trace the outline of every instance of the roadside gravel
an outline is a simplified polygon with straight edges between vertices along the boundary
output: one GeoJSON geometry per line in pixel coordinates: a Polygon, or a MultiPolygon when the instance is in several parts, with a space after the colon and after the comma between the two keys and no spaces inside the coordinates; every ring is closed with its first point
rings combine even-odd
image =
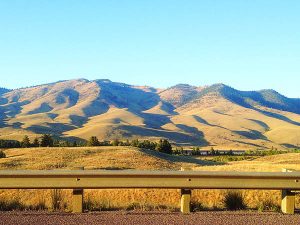
{"type": "Polygon", "coordinates": [[[103,212],[79,214],[63,213],[27,212],[0,212],[0,225],[81,225],[91,225],[95,224],[106,225],[119,225],[154,224],[169,225],[176,224],[193,225],[197,224],[218,225],[265,225],[293,225],[300,224],[300,214],[292,215],[284,215],[280,213],[272,213],[266,212],[262,213],[252,212],[230,212],[226,211],[218,212],[203,212],[193,213],[189,215],[182,215],[181,213],[155,212],[118,211],[116,212],[103,212]]]}

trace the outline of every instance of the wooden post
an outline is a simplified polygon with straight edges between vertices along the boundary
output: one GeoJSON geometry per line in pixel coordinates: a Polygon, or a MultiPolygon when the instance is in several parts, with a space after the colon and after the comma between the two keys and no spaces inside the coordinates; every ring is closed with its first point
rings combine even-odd
{"type": "MultiPolygon", "coordinates": [[[[75,213],[82,213],[83,211],[83,189],[73,189],[73,205],[72,212],[75,213]]],[[[76,167],[74,168],[72,169],[74,170],[84,170],[84,167],[76,167]]]]}
{"type": "MultiPolygon", "coordinates": [[[[295,193],[294,193],[290,190],[282,190],[282,196],[281,205],[281,209],[284,214],[294,214],[295,208],[295,193]]],[[[286,169],[282,169],[282,172],[293,172],[293,170],[286,169]]]]}
{"type": "MultiPolygon", "coordinates": [[[[181,189],[181,212],[184,214],[188,214],[190,213],[191,197],[191,190],[189,189],[181,189]]],[[[183,168],[182,166],[181,171],[193,170],[190,168],[183,168]]]]}

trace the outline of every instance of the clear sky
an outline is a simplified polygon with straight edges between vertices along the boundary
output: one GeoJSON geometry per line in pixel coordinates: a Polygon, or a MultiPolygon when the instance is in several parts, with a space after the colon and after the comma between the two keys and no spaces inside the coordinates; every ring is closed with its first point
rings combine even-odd
{"type": "Polygon", "coordinates": [[[242,90],[253,90],[267,88],[272,88],[290,97],[300,97],[300,0],[152,0],[0,0],[0,86],[11,88],[21,87],[61,80],[77,78],[98,79],[105,78],[121,82],[159,87],[168,87],[181,82],[199,86],[221,82],[242,90]]]}

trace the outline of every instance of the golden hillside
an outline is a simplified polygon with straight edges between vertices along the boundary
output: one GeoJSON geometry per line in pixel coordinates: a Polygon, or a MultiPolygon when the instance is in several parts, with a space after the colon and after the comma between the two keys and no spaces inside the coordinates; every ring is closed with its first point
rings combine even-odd
{"type": "Polygon", "coordinates": [[[275,148],[298,147],[300,143],[300,100],[287,98],[272,90],[266,90],[254,92],[242,92],[221,84],[204,87],[198,87],[182,84],[163,90],[142,86],[135,86],[103,80],[89,81],[84,79],[63,81],[32,87],[0,92],[0,139],[21,139],[26,134],[32,138],[44,133],[49,133],[61,138],[80,139],[87,139],[91,136],[96,136],[100,139],[123,139],[144,138],[151,139],[166,138],[177,144],[188,145],[198,145],[208,148],[213,147],[227,149],[238,149],[275,148]]]}

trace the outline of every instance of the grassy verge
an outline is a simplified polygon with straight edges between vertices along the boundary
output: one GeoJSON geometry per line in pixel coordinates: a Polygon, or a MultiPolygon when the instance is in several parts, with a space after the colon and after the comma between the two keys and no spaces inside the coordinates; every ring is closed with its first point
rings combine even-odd
{"type": "MultiPolygon", "coordinates": [[[[179,211],[180,205],[180,194],[179,190],[143,189],[131,189],[127,190],[85,190],[84,195],[84,211],[91,211],[132,210],[147,211],[166,211],[170,212],[179,211]]],[[[262,211],[278,211],[279,209],[281,195],[280,191],[241,190],[237,194],[222,190],[194,190],[192,193],[191,205],[192,211],[215,210],[235,210],[248,209],[262,211]]],[[[50,190],[2,190],[0,193],[0,211],[23,210],[38,210],[57,211],[72,212],[72,190],[64,190],[57,192],[50,190]]],[[[300,207],[300,199],[298,195],[296,198],[296,206],[300,207]]]]}

